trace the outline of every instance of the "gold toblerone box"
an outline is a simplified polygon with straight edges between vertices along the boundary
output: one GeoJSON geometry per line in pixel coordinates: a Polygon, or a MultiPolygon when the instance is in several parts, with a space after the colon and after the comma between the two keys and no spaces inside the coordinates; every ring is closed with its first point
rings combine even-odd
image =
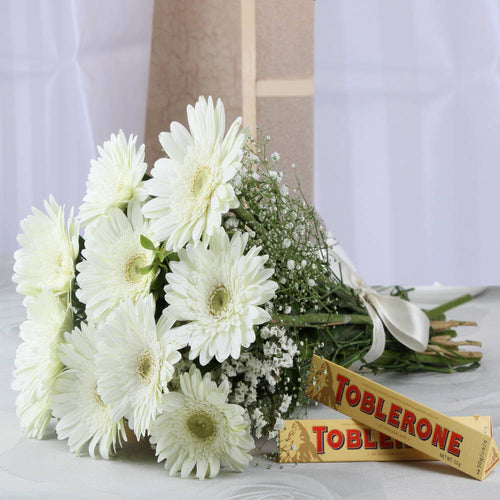
{"type": "MultiPolygon", "coordinates": [[[[279,463],[311,463],[373,461],[406,461],[437,460],[394,439],[367,426],[350,419],[309,419],[305,420],[286,420],[279,434],[279,463]]],[[[492,436],[492,422],[490,416],[470,416],[468,417],[453,417],[453,419],[479,431],[486,436],[492,436]]]]}
{"type": "Polygon", "coordinates": [[[493,438],[459,421],[455,420],[347,369],[314,355],[306,389],[306,396],[339,411],[374,430],[378,431],[427,455],[443,462],[479,480],[483,480],[498,462],[500,458],[499,451],[493,438]]]}

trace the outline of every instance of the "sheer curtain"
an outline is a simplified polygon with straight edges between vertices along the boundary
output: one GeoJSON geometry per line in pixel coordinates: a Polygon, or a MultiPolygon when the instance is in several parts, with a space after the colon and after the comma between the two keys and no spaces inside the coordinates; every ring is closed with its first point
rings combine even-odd
{"type": "Polygon", "coordinates": [[[40,207],[51,192],[61,204],[78,206],[83,195],[90,159],[96,157],[96,147],[121,127],[126,134],[136,133],[143,142],[153,11],[153,0],[5,0],[0,3],[0,169],[0,255],[10,254],[16,247],[15,237],[19,228],[19,221],[27,215],[32,205],[40,207]]]}
{"type": "Polygon", "coordinates": [[[450,285],[488,285],[500,282],[500,2],[491,0],[384,0],[378,1],[316,0],[316,124],[316,204],[327,223],[370,284],[430,284],[435,281],[450,285]]]}

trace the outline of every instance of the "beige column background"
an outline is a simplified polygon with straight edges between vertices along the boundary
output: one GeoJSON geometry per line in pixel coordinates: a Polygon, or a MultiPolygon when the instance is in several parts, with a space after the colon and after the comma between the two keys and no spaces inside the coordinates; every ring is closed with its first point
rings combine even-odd
{"type": "Polygon", "coordinates": [[[242,114],[245,124],[253,129],[258,125],[261,132],[272,136],[271,149],[279,152],[282,160],[280,166],[286,173],[290,173],[289,165],[295,162],[306,195],[312,200],[313,192],[313,51],[314,0],[155,0],[155,6],[149,91],[146,125],[146,141],[147,161],[151,166],[162,154],[157,135],[168,128],[171,121],[176,120],[186,124],[185,107],[202,95],[222,98],[225,104],[228,122],[242,114]]]}

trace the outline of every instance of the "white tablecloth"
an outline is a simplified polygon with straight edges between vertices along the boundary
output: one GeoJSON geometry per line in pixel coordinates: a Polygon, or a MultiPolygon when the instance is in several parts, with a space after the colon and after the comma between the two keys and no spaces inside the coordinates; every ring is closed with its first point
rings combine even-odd
{"type": "MultiPolygon", "coordinates": [[[[257,456],[245,473],[222,472],[216,479],[206,481],[184,480],[169,477],[162,465],[157,464],[152,449],[130,443],[114,460],[106,461],[74,456],[69,453],[66,443],[56,439],[54,432],[42,441],[28,439],[21,434],[15,413],[15,394],[10,388],[16,347],[19,343],[18,326],[24,317],[24,310],[10,280],[12,262],[3,259],[0,263],[0,498],[57,498],[114,499],[122,498],[223,499],[253,500],[262,499],[335,499],[339,498],[368,499],[496,499],[500,498],[500,465],[481,483],[437,462],[401,463],[350,463],[279,465],[257,456]]],[[[453,313],[453,318],[479,321],[479,328],[462,329],[462,336],[482,341],[485,357],[481,367],[474,371],[449,375],[425,373],[407,376],[394,374],[378,376],[377,380],[391,388],[449,415],[492,415],[496,434],[500,434],[500,288],[490,288],[482,295],[453,313]]],[[[340,418],[339,414],[325,406],[309,410],[309,418],[340,418]]]]}

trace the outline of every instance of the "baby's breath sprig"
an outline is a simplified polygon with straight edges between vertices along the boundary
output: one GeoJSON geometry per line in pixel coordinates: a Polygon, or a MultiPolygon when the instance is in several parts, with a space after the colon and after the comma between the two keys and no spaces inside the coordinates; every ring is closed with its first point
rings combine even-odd
{"type": "MultiPolygon", "coordinates": [[[[356,291],[344,283],[341,275],[337,275],[331,265],[333,241],[313,206],[306,201],[297,178],[295,189],[285,181],[283,172],[277,170],[280,160],[278,152],[267,155],[270,136],[258,140],[250,138],[245,148],[241,170],[233,183],[240,205],[224,217],[223,226],[230,235],[237,231],[247,231],[253,245],[262,247],[261,253],[270,256],[266,266],[274,269],[273,279],[280,285],[273,300],[265,306],[272,317],[270,324],[257,328],[256,340],[237,360],[227,359],[220,367],[219,376],[231,384],[231,402],[247,407],[255,436],[273,438],[282,420],[295,415],[309,403],[304,391],[312,353],[348,367],[356,361],[362,361],[371,345],[373,328],[371,319],[356,291]]],[[[457,371],[477,366],[478,360],[459,352],[451,339],[457,334],[440,326],[430,330],[431,346],[425,353],[415,353],[396,341],[388,333],[385,353],[367,367],[375,372],[384,371],[412,372],[417,371],[457,371]]],[[[431,320],[442,320],[443,311],[464,302],[460,300],[453,304],[444,305],[445,309],[427,311],[431,320]]],[[[407,300],[409,290],[396,286],[391,293],[407,300]]],[[[295,165],[291,165],[290,174],[295,175],[295,165]]]]}
{"type": "Polygon", "coordinates": [[[242,169],[236,181],[236,193],[240,201],[240,207],[233,210],[225,222],[226,230],[247,230],[254,241],[252,243],[262,246],[263,252],[269,255],[269,266],[275,269],[274,279],[281,285],[274,300],[274,310],[275,314],[298,315],[320,311],[333,314],[342,313],[342,306],[349,312],[366,313],[352,289],[343,285],[341,278],[335,275],[330,264],[330,246],[328,236],[313,207],[307,203],[300,191],[300,187],[291,189],[283,180],[283,173],[272,168],[277,165],[279,156],[275,154],[270,162],[265,154],[268,141],[266,137],[261,143],[251,139],[245,151],[242,169]]]}

